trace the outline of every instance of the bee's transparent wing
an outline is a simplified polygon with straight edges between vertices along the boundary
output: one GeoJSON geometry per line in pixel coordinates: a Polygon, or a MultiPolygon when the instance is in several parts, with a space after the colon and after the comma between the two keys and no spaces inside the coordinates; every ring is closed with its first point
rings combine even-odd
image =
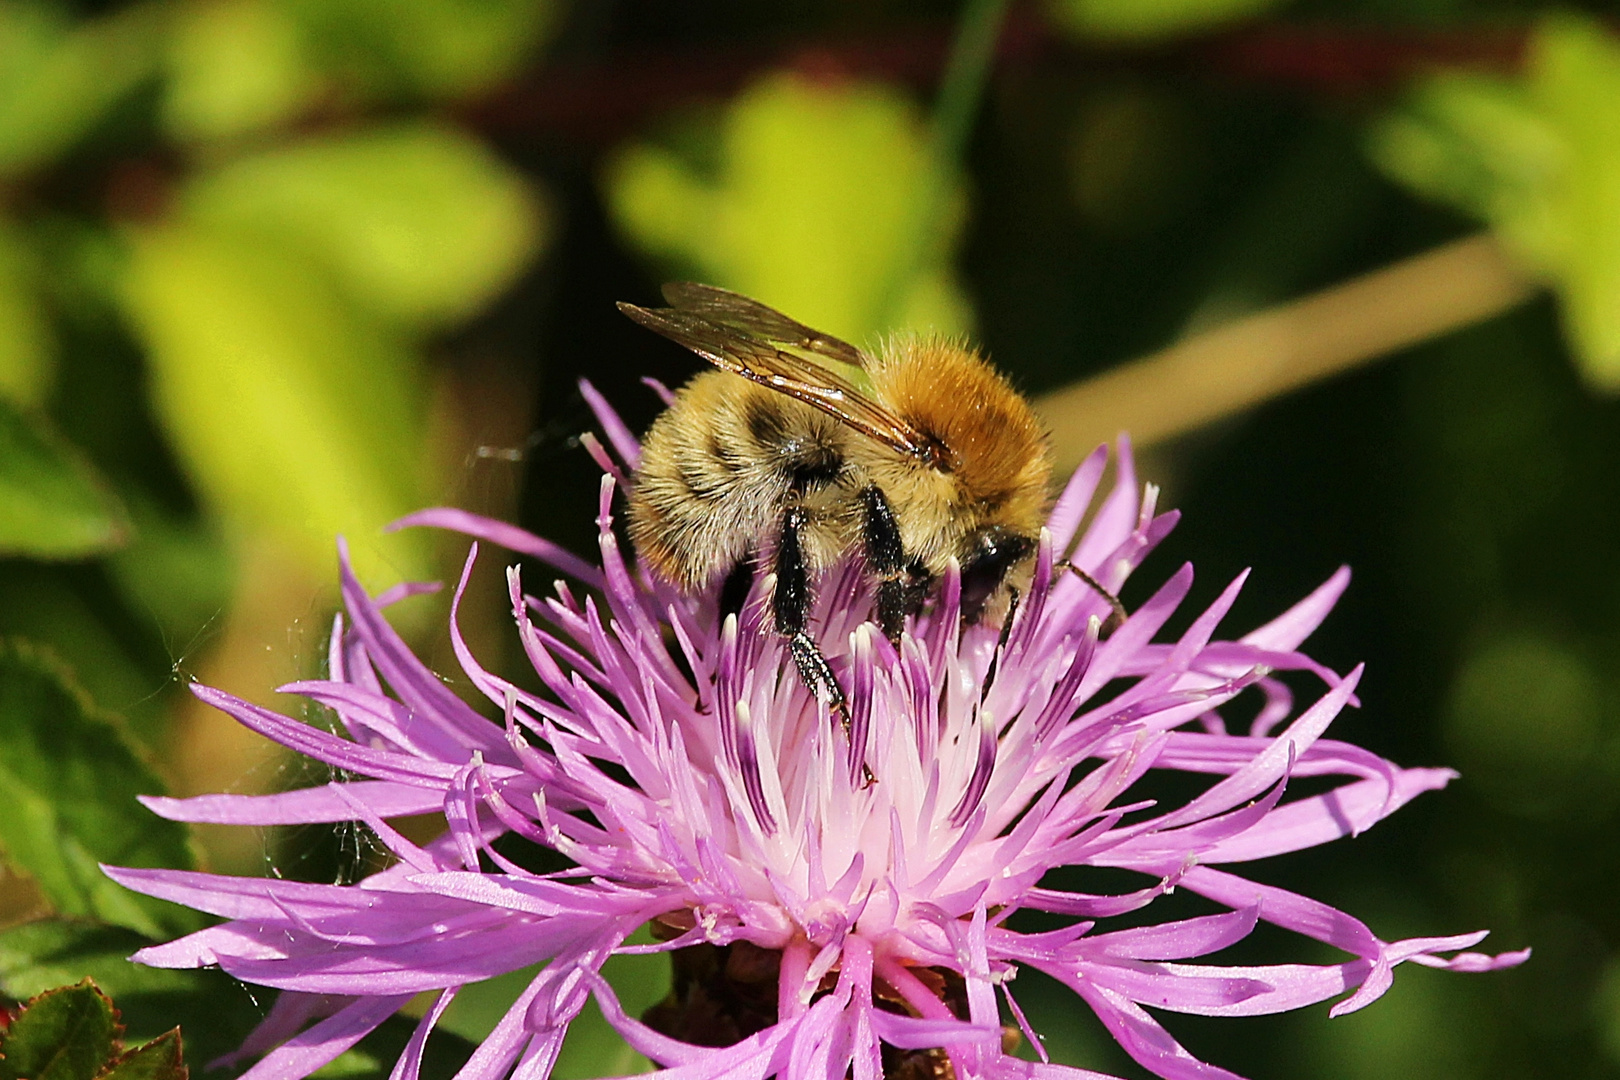
{"type": "Polygon", "coordinates": [[[673,309],[696,315],[717,326],[739,331],[752,338],[796,352],[801,350],[858,368],[864,368],[869,358],[863,351],[853,345],[804,325],[774,309],[743,295],[714,286],[691,282],[675,282],[664,285],[662,293],[673,309]]]}
{"type": "MultiPolygon", "coordinates": [[[[650,309],[621,302],[617,307],[636,322],[692,350],[726,372],[733,373],[826,412],[848,426],[901,453],[938,465],[947,459],[940,443],[873,401],[846,378],[817,357],[799,355],[732,322],[717,322],[701,311],[686,307],[650,309]]],[[[758,304],[753,306],[793,326],[799,325],[758,304]]],[[[718,289],[691,287],[726,296],[737,296],[718,289]]],[[[811,336],[822,337],[802,327],[811,336]]]]}

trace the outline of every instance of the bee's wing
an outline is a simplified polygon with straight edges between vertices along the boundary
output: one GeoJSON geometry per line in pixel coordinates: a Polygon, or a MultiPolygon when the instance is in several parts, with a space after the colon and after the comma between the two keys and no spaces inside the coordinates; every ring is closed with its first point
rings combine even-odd
{"type": "Polygon", "coordinates": [[[691,282],[674,282],[665,285],[661,291],[673,310],[688,312],[720,327],[740,331],[752,338],[794,351],[803,350],[858,368],[865,367],[868,357],[858,347],[804,325],[753,299],[719,287],[691,282]]]}
{"type": "MultiPolygon", "coordinates": [[[[938,465],[946,459],[943,446],[862,393],[846,378],[813,356],[800,356],[731,322],[716,322],[689,308],[648,309],[622,302],[617,307],[636,322],[692,350],[726,372],[733,373],[826,412],[848,426],[901,453],[938,465]]],[[[792,326],[799,326],[784,316],[776,316],[792,326]]],[[[715,288],[714,293],[736,296],[715,288]]],[[[777,314],[757,304],[758,310],[777,314]]]]}

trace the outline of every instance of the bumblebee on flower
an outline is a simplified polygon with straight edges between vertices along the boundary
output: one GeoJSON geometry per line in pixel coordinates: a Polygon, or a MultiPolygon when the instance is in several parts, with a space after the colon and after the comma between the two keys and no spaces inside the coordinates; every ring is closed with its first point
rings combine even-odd
{"type": "Polygon", "coordinates": [[[246,824],[364,822],[397,861],[350,887],[109,867],[125,886],[222,916],[227,922],[136,955],[156,967],[211,965],[283,994],[244,1052],[264,1054],[247,1076],[297,1080],[336,1057],[420,992],[438,993],[394,1070],[394,1080],[415,1080],[426,1040],[462,986],[537,964],[544,965],[461,1072],[463,1080],[546,1077],[569,1024],[592,994],[625,1040],[675,1078],[1100,1077],[1051,1062],[1018,1005],[1016,973],[1032,967],[1070,987],[1136,1061],[1164,1078],[1233,1076],[1189,1054],[1146,1008],[1223,1017],[1282,1012],[1341,996],[1335,1015],[1371,1004],[1404,961],[1471,972],[1512,966],[1528,955],[1470,953],[1484,932],[1386,943],[1361,922],[1318,901],[1246,879],[1235,867],[1358,833],[1454,775],[1445,769],[1405,769],[1324,735],[1361,676],[1328,670],[1298,650],[1349,583],[1344,570],[1269,623],[1232,638],[1220,629],[1244,582],[1240,576],[1174,640],[1155,640],[1189,593],[1193,569],[1182,566],[1110,633],[1111,598],[1177,521],[1138,487],[1128,446],[1120,445],[1112,488],[1085,524],[1109,457],[1099,448],[1069,481],[1029,548],[1027,592],[1000,624],[962,618],[970,590],[963,562],[953,560],[893,639],[869,620],[885,589],[857,553],[830,565],[804,614],[846,713],[777,622],[781,573],[757,575],[738,599],[723,584],[683,591],[627,561],[610,524],[640,448],[609,409],[597,410],[616,457],[601,451],[600,563],[587,563],[524,531],[453,510],[424,511],[405,524],[446,526],[545,562],[567,577],[543,598],[507,572],[515,630],[545,694],[533,694],[479,665],[456,626],[477,543],[451,601],[451,635],[462,670],[504,720],[496,725],[457,698],[405,646],[343,560],[344,617],[333,630],[328,678],[284,687],[334,710],[347,739],[202,686],[194,692],[251,727],[354,778],[286,794],[148,800],[171,819],[246,824]],[[672,951],[676,993],[642,1019],[626,1015],[598,971],[615,951],[672,951]],[[1341,963],[1252,966],[1198,962],[1247,936],[1261,920],[1344,951],[1341,963]],[[1127,893],[1071,892],[1042,884],[1064,865],[1132,870],[1140,885],[1127,893]],[[1138,783],[1157,770],[1197,774],[1212,782],[1179,806],[1141,798],[1138,783]],[[509,832],[558,852],[571,868],[544,874],[504,856],[494,842],[509,832]],[[1142,923],[1171,889],[1208,898],[1211,915],[1142,923]],[[445,833],[419,846],[389,826],[391,817],[441,812],[445,833]],[[1265,699],[1247,732],[1227,732],[1218,710],[1242,693],[1265,699]],[[1321,694],[1300,711],[1275,674],[1290,670],[1320,680],[1321,694]],[[1343,777],[1329,792],[1290,798],[1287,785],[1294,776],[1343,777]],[[1060,930],[1019,930],[1023,910],[1059,916],[1060,930]],[[1130,912],[1136,927],[1112,930],[1104,921],[1130,912]],[[656,944],[627,944],[649,922],[656,944]]]}

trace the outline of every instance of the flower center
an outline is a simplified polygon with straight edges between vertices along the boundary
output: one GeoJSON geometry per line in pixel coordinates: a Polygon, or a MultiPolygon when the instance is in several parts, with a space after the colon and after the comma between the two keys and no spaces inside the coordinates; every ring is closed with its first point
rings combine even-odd
{"type": "MultiPolygon", "coordinates": [[[[673,951],[671,993],[644,1013],[641,1020],[660,1034],[692,1044],[715,1047],[730,1046],[777,1023],[782,952],[741,940],[723,945],[701,943],[673,951]]],[[[884,1080],[955,1080],[956,1073],[945,1050],[935,1048],[906,1050],[885,1044],[881,1047],[884,1080]]],[[[964,1021],[970,1017],[966,985],[960,973],[941,967],[908,966],[906,970],[943,1003],[953,1016],[964,1021]]],[[[879,1009],[908,1017],[920,1015],[896,989],[880,976],[872,982],[872,1004],[879,1009]]],[[[840,972],[836,966],[821,978],[810,1003],[835,990],[840,972]]],[[[1003,1027],[1002,1052],[1014,1053],[1022,1039],[1017,1027],[1003,1027]]],[[[681,930],[660,919],[650,925],[656,937],[677,937],[681,930]]]]}

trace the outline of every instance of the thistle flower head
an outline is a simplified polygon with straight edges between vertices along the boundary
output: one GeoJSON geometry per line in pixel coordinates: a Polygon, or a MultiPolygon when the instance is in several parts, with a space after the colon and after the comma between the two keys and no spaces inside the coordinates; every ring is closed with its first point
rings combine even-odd
{"type": "Polygon", "coordinates": [[[961,625],[958,580],[950,575],[896,648],[875,631],[860,565],[843,564],[821,583],[812,625],[851,701],[847,728],[806,690],[767,615],[768,577],[736,615],[722,617],[716,594],[684,596],[636,571],[611,530],[615,492],[638,447],[606,408],[599,411],[618,458],[603,453],[599,564],[589,564],[524,531],[452,510],[425,511],[405,523],[451,527],[546,563],[566,576],[543,598],[507,571],[515,631],[544,691],[531,692],[479,666],[454,618],[479,549],[475,543],[452,603],[451,638],[465,676],[502,719],[495,723],[462,701],[408,650],[382,613],[412,586],[371,598],[342,562],[345,609],[332,634],[329,678],[283,687],[333,711],[344,733],[332,734],[203,686],[198,697],[347,778],[278,795],[147,800],[159,814],[182,820],[256,825],[348,821],[366,824],[395,857],[389,868],[348,886],[109,867],[125,886],[224,917],[221,924],[136,955],[155,967],[219,966],[240,979],[284,991],[242,1054],[265,1053],[248,1076],[297,1080],[343,1052],[421,991],[439,993],[394,1070],[394,1080],[415,1080],[426,1039],[461,986],[533,965],[544,965],[462,1071],[464,1080],[544,1079],[570,1023],[591,995],[628,1042],[677,1079],[925,1075],[993,1078],[1101,1075],[1050,1063],[1018,1006],[1014,977],[1025,967],[1044,971],[1076,992],[1135,1060],[1164,1078],[1232,1076],[1189,1055],[1145,1008],[1225,1017],[1277,1012],[1341,996],[1335,1014],[1363,1007],[1384,992],[1402,961],[1474,972],[1516,964],[1526,955],[1468,953],[1484,933],[1390,942],[1331,906],[1241,877],[1238,865],[1356,834],[1454,775],[1444,769],[1403,769],[1323,733],[1353,696],[1360,669],[1341,676],[1297,651],[1349,582],[1343,570],[1272,622],[1234,638],[1219,636],[1242,577],[1174,638],[1162,632],[1190,591],[1192,568],[1176,571],[1116,629],[1104,634],[1107,600],[1057,563],[1064,557],[1115,592],[1176,522],[1138,491],[1128,447],[1121,447],[1113,486],[1082,530],[1108,458],[1101,449],[1070,480],[1043,533],[1029,592],[1004,627],[961,625]],[[598,969],[615,951],[673,951],[676,992],[645,1018],[626,1016],[598,969]],[[1195,962],[1244,938],[1262,920],[1344,951],[1341,963],[1250,966],[1195,962]],[[1136,873],[1139,887],[1125,893],[1064,891],[1049,884],[1055,867],[1107,867],[1136,873]],[[1140,794],[1144,777],[1168,770],[1204,778],[1196,797],[1167,806],[1140,794]],[[1212,915],[1152,922],[1154,904],[1177,888],[1207,898],[1212,915]],[[510,834],[552,850],[565,868],[546,871],[510,858],[496,842],[510,834]],[[446,831],[420,847],[389,826],[391,817],[440,812],[446,831]],[[1263,701],[1247,731],[1227,731],[1219,710],[1242,693],[1263,701]],[[1321,691],[1300,710],[1277,672],[1307,672],[1321,691]],[[1290,799],[1287,785],[1296,776],[1343,778],[1327,792],[1290,799]],[[1019,911],[1056,915],[1060,930],[1020,930],[1019,911]],[[1036,1061],[1008,1051],[1020,1030],[1036,1061]],[[658,944],[626,944],[650,922],[658,944]],[[1131,912],[1133,929],[1098,923],[1131,912]]]}

